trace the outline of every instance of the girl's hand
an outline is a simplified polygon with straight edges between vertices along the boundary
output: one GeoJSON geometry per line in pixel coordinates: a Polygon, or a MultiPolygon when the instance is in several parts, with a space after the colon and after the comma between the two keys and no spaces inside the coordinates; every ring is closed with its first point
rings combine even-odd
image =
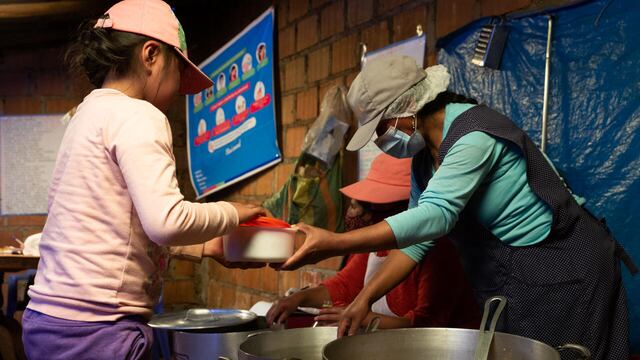
{"type": "Polygon", "coordinates": [[[266,263],[256,262],[229,262],[224,258],[223,239],[222,237],[218,237],[204,243],[203,257],[208,257],[212,258],[224,266],[228,268],[239,268],[243,269],[254,268],[260,268],[266,266],[266,263]]]}
{"type": "Polygon", "coordinates": [[[271,307],[267,313],[266,317],[267,323],[270,326],[275,323],[280,324],[284,322],[288,318],[290,314],[296,311],[302,300],[298,293],[293,293],[295,294],[278,299],[271,307]]]}
{"type": "Polygon", "coordinates": [[[338,324],[338,338],[346,335],[350,336],[355,335],[360,326],[365,322],[370,312],[368,300],[356,298],[341,314],[338,324]]]}
{"type": "Polygon", "coordinates": [[[259,216],[266,216],[267,213],[265,209],[260,206],[255,205],[251,204],[243,204],[234,202],[230,202],[236,209],[238,213],[239,223],[243,223],[250,220],[257,218],[259,216]]]}
{"type": "Polygon", "coordinates": [[[283,264],[279,268],[283,270],[294,270],[304,265],[315,263],[321,260],[334,256],[341,255],[340,248],[340,243],[336,238],[337,234],[332,232],[308,225],[303,223],[300,223],[295,226],[306,235],[303,245],[283,264]]]}

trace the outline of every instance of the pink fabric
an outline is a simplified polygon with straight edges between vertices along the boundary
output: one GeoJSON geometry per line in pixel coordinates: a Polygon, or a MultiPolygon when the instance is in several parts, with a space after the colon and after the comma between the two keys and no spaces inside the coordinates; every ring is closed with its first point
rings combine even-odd
{"type": "Polygon", "coordinates": [[[41,259],[35,281],[29,292],[31,299],[28,308],[56,317],[84,321],[111,321],[126,315],[150,316],[152,307],[161,289],[161,271],[166,267],[167,253],[165,246],[198,244],[235,229],[239,218],[234,207],[227,202],[207,203],[185,202],[177,183],[170,128],[166,116],[148,102],[131,98],[118,91],[110,89],[97,89],[90,93],[79,106],[63,137],[49,190],[48,216],[40,244],[41,259]]]}
{"type": "Polygon", "coordinates": [[[95,27],[107,28],[147,36],[161,41],[173,47],[188,65],[182,75],[180,91],[183,94],[194,94],[214,85],[210,78],[188,59],[187,46],[184,32],[178,20],[168,4],[160,0],[125,0],[117,3],[104,13],[104,17],[98,20],[95,27]]]}
{"type": "Polygon", "coordinates": [[[365,179],[342,188],[339,190],[348,197],[356,200],[361,201],[379,204],[408,200],[410,196],[411,158],[399,159],[381,152],[372,162],[370,169],[365,179]]]}

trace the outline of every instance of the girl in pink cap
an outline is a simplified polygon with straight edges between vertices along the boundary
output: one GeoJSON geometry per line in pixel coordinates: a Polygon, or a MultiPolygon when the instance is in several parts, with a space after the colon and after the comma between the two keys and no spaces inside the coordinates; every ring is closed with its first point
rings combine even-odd
{"type": "Polygon", "coordinates": [[[197,259],[207,255],[223,262],[220,236],[233,230],[238,224],[264,213],[262,208],[229,202],[193,203],[184,200],[177,183],[170,127],[164,112],[178,93],[196,93],[212,85],[212,81],[188,59],[184,32],[169,6],[160,0],[125,0],[113,6],[99,19],[81,30],[78,41],[69,52],[71,63],[81,67],[97,89],[86,96],[69,124],[61,145],[49,190],[48,216],[40,246],[41,257],[35,283],[29,290],[31,300],[23,317],[23,339],[27,356],[31,359],[139,359],[149,357],[153,334],[146,324],[161,291],[161,273],[166,267],[170,248],[174,255],[197,259]]]}
{"type": "MultiPolygon", "coordinates": [[[[346,265],[337,275],[324,281],[318,286],[306,289],[282,298],[275,302],[267,314],[268,323],[283,323],[299,306],[321,308],[326,303],[333,304],[331,308],[322,308],[315,320],[336,324],[344,310],[382,267],[386,258],[394,258],[409,273],[399,284],[374,303],[363,322],[367,325],[373,317],[380,317],[379,328],[436,327],[478,328],[480,312],[454,246],[448,239],[442,237],[427,256],[418,263],[398,250],[387,250],[349,255],[346,265]]],[[[345,218],[346,231],[351,231],[375,224],[385,218],[399,213],[407,209],[410,192],[410,177],[411,159],[397,159],[383,153],[373,160],[371,168],[365,179],[342,188],[341,192],[352,200],[345,218]]]]}

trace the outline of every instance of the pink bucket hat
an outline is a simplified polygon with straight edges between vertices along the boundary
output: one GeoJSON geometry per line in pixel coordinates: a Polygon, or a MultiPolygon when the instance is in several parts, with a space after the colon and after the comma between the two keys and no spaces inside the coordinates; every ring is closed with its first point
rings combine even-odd
{"type": "Polygon", "coordinates": [[[186,40],[182,26],[168,4],[160,0],[124,0],[113,5],[97,22],[95,27],[112,29],[151,37],[172,46],[188,65],[181,75],[180,94],[193,94],[212,86],[213,81],[188,59],[186,40]]]}
{"type": "Polygon", "coordinates": [[[411,158],[398,159],[386,154],[382,153],[373,160],[370,170],[366,178],[353,184],[347,186],[340,189],[343,194],[355,200],[379,204],[396,202],[409,199],[410,195],[410,182],[411,158]]]}

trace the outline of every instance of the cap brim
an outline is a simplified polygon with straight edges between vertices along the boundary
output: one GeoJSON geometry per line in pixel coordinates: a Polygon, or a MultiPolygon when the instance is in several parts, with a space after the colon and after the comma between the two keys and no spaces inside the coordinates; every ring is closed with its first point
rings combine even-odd
{"type": "Polygon", "coordinates": [[[178,49],[176,47],[176,51],[187,64],[181,76],[180,94],[194,94],[212,86],[213,86],[213,81],[205,74],[193,63],[178,49]]]}
{"type": "Polygon", "coordinates": [[[379,114],[370,121],[363,125],[358,128],[349,142],[346,148],[349,151],[356,151],[360,149],[366,145],[371,139],[381,119],[383,111],[382,110],[379,114]]]}
{"type": "Polygon", "coordinates": [[[379,204],[391,203],[399,201],[408,200],[410,195],[410,187],[387,184],[383,184],[369,179],[365,179],[342,188],[339,190],[348,197],[356,200],[379,204]]]}

